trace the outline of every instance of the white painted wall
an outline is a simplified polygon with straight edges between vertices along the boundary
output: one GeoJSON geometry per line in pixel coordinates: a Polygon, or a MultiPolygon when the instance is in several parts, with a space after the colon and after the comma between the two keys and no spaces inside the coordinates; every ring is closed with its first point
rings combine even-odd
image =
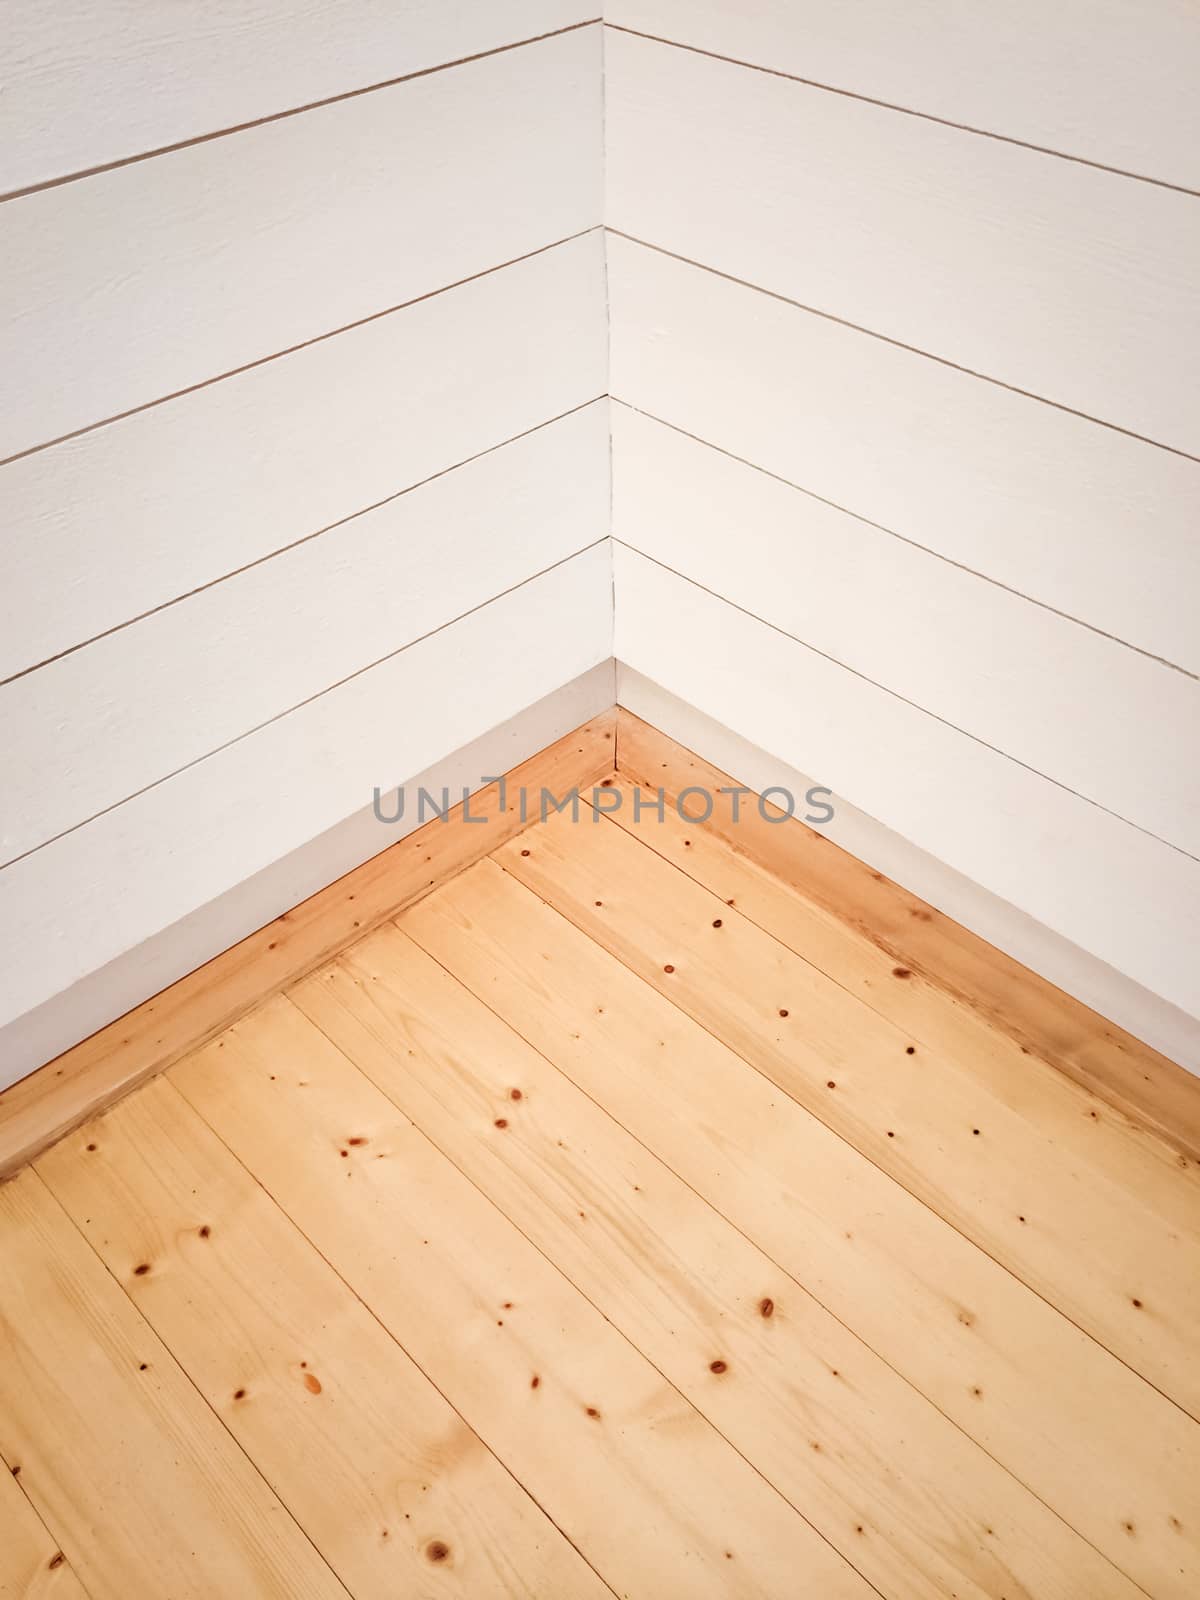
{"type": "Polygon", "coordinates": [[[599,29],[591,26],[497,54],[6,202],[4,222],[8,292],[0,329],[0,458],[8,457],[387,311],[596,226],[601,210],[599,29]]]}
{"type": "Polygon", "coordinates": [[[1051,8],[1032,0],[1007,0],[997,5],[967,5],[958,0],[859,0],[853,5],[832,5],[820,0],[607,0],[606,22],[816,84],[1001,137],[1194,190],[1200,189],[1200,103],[1195,92],[1200,39],[1200,14],[1191,0],[1158,0],[1150,7],[1127,0],[1061,0],[1051,8]]]}
{"type": "Polygon", "coordinates": [[[1200,779],[1200,409],[1195,362],[1200,248],[1200,21],[1190,5],[969,9],[941,0],[842,8],[768,0],[609,0],[605,30],[574,0],[218,5],[206,9],[18,3],[7,23],[0,111],[0,216],[6,247],[0,318],[0,740],[8,758],[0,790],[0,1082],[276,913],[325,861],[363,859],[362,808],[371,788],[453,768],[500,727],[530,737],[605,693],[614,626],[626,681],[833,788],[852,811],[1095,963],[1084,996],[1103,1010],[1104,972],[1199,1017],[1200,779]]]}
{"type": "Polygon", "coordinates": [[[766,753],[830,786],[852,807],[1184,1013],[1200,1015],[1200,632],[1195,624],[1200,583],[1200,388],[1192,355],[1200,330],[1200,196],[1170,185],[1194,185],[1200,24],[1190,7],[1142,9],[1118,0],[1098,19],[1015,4],[985,13],[942,3],[840,9],[728,0],[612,0],[605,48],[618,660],[766,753]]]}
{"type": "Polygon", "coordinates": [[[5,91],[0,106],[0,193],[33,186],[310,105],[579,24],[598,15],[584,0],[384,0],[212,0],[205,5],[95,4],[93,0],[58,0],[50,7],[29,1],[5,9],[5,91]]]}
{"type": "Polygon", "coordinates": [[[0,324],[0,496],[6,571],[0,607],[0,918],[6,951],[0,988],[0,1083],[180,975],[167,951],[202,959],[281,911],[281,887],[311,890],[313,862],[369,855],[361,822],[373,789],[452,769],[502,727],[532,738],[566,712],[591,715],[612,648],[600,27],[564,0],[309,7],[283,0],[185,14],[160,8],[38,8],[22,3],[8,36],[3,93],[4,200],[5,282],[0,324]]]}

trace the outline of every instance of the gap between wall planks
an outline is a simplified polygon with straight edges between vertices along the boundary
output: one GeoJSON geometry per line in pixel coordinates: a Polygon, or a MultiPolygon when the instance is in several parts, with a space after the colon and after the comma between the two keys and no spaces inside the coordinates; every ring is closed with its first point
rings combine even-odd
{"type": "MultiPolygon", "coordinates": [[[[0,1181],[13,1175],[65,1134],[402,910],[524,829],[518,811],[499,812],[499,786],[493,784],[471,798],[472,815],[486,817],[487,826],[468,825],[457,806],[445,821],[430,822],[0,1094],[0,1181]]],[[[743,805],[736,828],[719,798],[709,825],[729,846],[793,886],[901,963],[948,992],[1008,1036],[1186,1156],[1200,1160],[1200,1080],[798,821],[766,825],[754,805],[743,805]]],[[[675,797],[687,787],[728,788],[734,780],[624,709],[613,707],[509,772],[508,787],[562,790],[591,785],[613,771],[675,797]]]]}
{"type": "Polygon", "coordinates": [[[730,804],[715,792],[736,781],[623,708],[618,708],[619,769],[625,778],[675,797],[692,785],[716,794],[713,816],[706,825],[736,851],[770,871],[877,945],[900,965],[915,971],[958,999],[996,1028],[1186,1156],[1200,1160],[1200,1079],[887,878],[801,822],[765,823],[755,805],[742,803],[738,825],[730,821],[730,804]]]}
{"type": "MultiPolygon", "coordinates": [[[[148,1000],[0,1093],[0,1182],[12,1176],[54,1142],[193,1049],[207,1042],[264,1000],[307,975],[349,945],[523,830],[519,808],[500,809],[500,785],[492,784],[471,795],[469,822],[456,805],[443,820],[433,819],[148,1000]]],[[[614,771],[616,746],[615,707],[569,733],[505,774],[509,792],[524,787],[536,793],[544,786],[557,795],[576,786],[587,787],[614,771]]]]}

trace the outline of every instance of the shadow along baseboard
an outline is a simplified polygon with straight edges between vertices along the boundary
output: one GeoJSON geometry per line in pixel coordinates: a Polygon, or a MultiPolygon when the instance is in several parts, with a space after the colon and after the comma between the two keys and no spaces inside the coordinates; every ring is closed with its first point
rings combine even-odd
{"type": "Polygon", "coordinates": [[[624,777],[676,796],[690,785],[708,789],[716,799],[709,825],[742,854],[790,884],[886,952],[898,964],[919,974],[983,1017],[992,1026],[1188,1158],[1200,1161],[1200,1078],[834,843],[824,834],[797,821],[764,823],[756,806],[743,804],[736,827],[729,816],[730,802],[717,792],[736,780],[624,708],[617,709],[619,765],[624,777]]]}
{"type": "MultiPolygon", "coordinates": [[[[717,796],[709,825],[740,852],[792,885],[903,964],[943,989],[1049,1064],[1190,1159],[1200,1159],[1200,1080],[797,820],[766,824],[754,806],[743,805],[737,825],[717,792],[735,780],[632,714],[615,708],[568,734],[506,774],[509,791],[588,787],[612,771],[673,796],[697,784],[717,796]]],[[[0,1179],[12,1175],[60,1137],[187,1053],[527,827],[518,809],[502,809],[499,783],[472,795],[469,822],[460,807],[420,828],[0,1094],[0,1179]]]]}
{"type": "MultiPolygon", "coordinates": [[[[517,834],[527,825],[512,805],[501,809],[501,783],[493,783],[471,795],[467,819],[462,804],[414,831],[0,1093],[0,1180],[11,1176],[59,1138],[224,1029],[266,999],[295,982],[408,905],[517,834]]],[[[589,786],[614,770],[615,708],[571,731],[507,773],[508,790],[553,791],[589,786]]]]}

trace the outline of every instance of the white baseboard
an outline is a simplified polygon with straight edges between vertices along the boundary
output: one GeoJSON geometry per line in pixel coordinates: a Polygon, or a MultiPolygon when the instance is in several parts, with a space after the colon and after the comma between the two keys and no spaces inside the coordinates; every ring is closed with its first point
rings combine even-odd
{"type": "MultiPolygon", "coordinates": [[[[1077,999],[1192,1072],[1200,1075],[1200,1021],[1050,930],[1019,909],[950,868],[871,817],[835,796],[836,817],[819,830],[863,861],[1077,999]]],[[[621,662],[617,662],[617,697],[619,704],[757,792],[778,784],[799,795],[822,781],[819,775],[803,775],[621,662]]]]}
{"type": "MultiPolygon", "coordinates": [[[[51,999],[0,1028],[0,1089],[18,1080],[398,840],[418,825],[415,814],[384,828],[367,807],[51,999]]],[[[1200,1021],[1165,1001],[835,796],[836,817],[821,830],[844,848],[1037,973],[1194,1073],[1200,1074],[1200,1021]]],[[[630,668],[609,659],[408,781],[406,787],[475,791],[485,777],[507,771],[616,702],[757,791],[778,783],[800,794],[821,779],[797,771],[630,668]]]]}
{"type": "MultiPolygon", "coordinates": [[[[368,806],[47,1001],[0,1028],[0,1090],[23,1077],[391,845],[420,825],[415,807],[396,825],[382,825],[368,806]]],[[[475,741],[447,755],[433,767],[404,781],[407,789],[423,786],[435,795],[446,787],[457,800],[465,787],[474,793],[484,778],[505,773],[590,718],[610,708],[615,700],[615,664],[610,658],[546,696],[475,741]]]]}

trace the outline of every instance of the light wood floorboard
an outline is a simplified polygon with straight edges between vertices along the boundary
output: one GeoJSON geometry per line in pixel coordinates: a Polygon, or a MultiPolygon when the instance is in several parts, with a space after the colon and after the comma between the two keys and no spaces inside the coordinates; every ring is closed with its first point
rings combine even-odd
{"type": "MultiPolygon", "coordinates": [[[[625,709],[618,706],[616,724],[621,777],[677,799],[685,790],[699,788],[714,800],[705,831],[801,892],[805,904],[830,914],[914,972],[920,972],[1002,1034],[1127,1114],[1133,1123],[1200,1168],[1200,1078],[1164,1056],[843,849],[818,828],[783,822],[783,813],[740,792],[733,778],[625,709]]],[[[688,808],[695,815],[696,799],[690,798],[688,808]]]]}
{"type": "Polygon", "coordinates": [[[0,1189],[0,1236],[3,1242],[4,1277],[0,1293],[0,1455],[20,1472],[20,1485],[95,1600],[122,1600],[134,1593],[210,1600],[216,1594],[331,1600],[345,1591],[149,1326],[32,1170],[0,1189]]]}
{"type": "MultiPolygon", "coordinates": [[[[1076,1160],[1040,1122],[1036,1104],[1025,1115],[1011,1107],[990,1066],[923,1041],[858,998],[609,820],[577,828],[564,813],[496,851],[496,859],[813,1113],[1191,1413],[1200,1417],[1200,1363],[1195,1359],[1200,1297],[1196,1231],[1162,1227],[1146,1212],[1137,1187],[1076,1160]]],[[[911,982],[907,968],[892,968],[893,985],[911,982]]]]}
{"type": "Polygon", "coordinates": [[[400,925],[522,1035],[954,1422],[1150,1593],[1184,1595],[1200,1566],[1200,1426],[971,1242],[492,861],[481,864],[403,915],[400,925]]]}
{"type": "Polygon", "coordinates": [[[857,1597],[870,1593],[864,1583],[494,1205],[289,1000],[282,997],[231,1030],[225,1041],[172,1069],[175,1082],[583,1553],[621,1594],[663,1596],[685,1574],[689,1594],[857,1597]]]}
{"type": "Polygon", "coordinates": [[[167,1079],[160,1078],[113,1110],[97,1128],[65,1140],[38,1162],[39,1172],[258,1469],[269,1480],[351,1594],[419,1592],[439,1567],[439,1594],[501,1598],[535,1592],[592,1600],[608,1591],[480,1440],[167,1079]]]}
{"type": "Polygon", "coordinates": [[[0,1597],[8,1600],[86,1600],[86,1592],[74,1570],[19,1487],[10,1465],[0,1473],[0,1524],[4,1537],[0,1545],[0,1597]]]}
{"type": "Polygon", "coordinates": [[[330,973],[302,986],[295,999],[591,1300],[875,1587],[889,1594],[982,1596],[1011,1590],[1049,1596],[1134,1594],[1134,1588],[822,1308],[748,1240],[398,930],[364,942],[330,973]],[[937,1494],[929,1491],[937,1461],[937,1494]]]}
{"type": "Polygon", "coordinates": [[[712,829],[633,815],[629,779],[617,776],[614,818],[555,816],[522,832],[179,1059],[166,1072],[60,1142],[0,1193],[0,1598],[158,1600],[164,1596],[412,1597],[853,1600],[1193,1600],[1200,1587],[1200,1185],[1189,1160],[1041,1060],[924,968],[903,970],[882,944],[712,829]]]}

